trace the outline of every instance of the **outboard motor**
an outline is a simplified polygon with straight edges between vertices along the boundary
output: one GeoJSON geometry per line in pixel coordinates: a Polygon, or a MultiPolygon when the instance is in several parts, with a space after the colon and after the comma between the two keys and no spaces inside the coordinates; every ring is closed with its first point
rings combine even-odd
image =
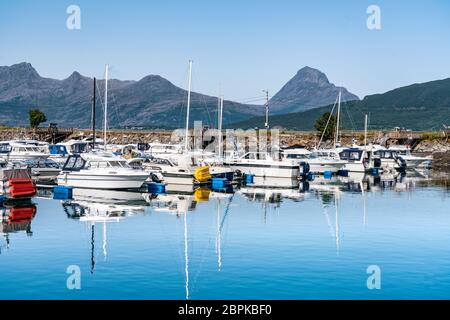
{"type": "Polygon", "coordinates": [[[299,175],[302,180],[306,180],[308,178],[308,174],[310,171],[310,166],[308,162],[302,161],[301,161],[299,165],[299,175]]]}
{"type": "Polygon", "coordinates": [[[162,183],[164,182],[164,178],[163,177],[160,173],[156,173],[152,172],[150,175],[151,181],[155,183],[162,183]]]}
{"type": "Polygon", "coordinates": [[[373,164],[374,168],[381,168],[381,160],[380,158],[376,158],[373,160],[373,164]]]}
{"type": "Polygon", "coordinates": [[[398,157],[397,156],[396,161],[399,166],[399,167],[398,171],[401,172],[405,172],[407,168],[407,166],[406,159],[405,161],[402,157],[398,157]]]}

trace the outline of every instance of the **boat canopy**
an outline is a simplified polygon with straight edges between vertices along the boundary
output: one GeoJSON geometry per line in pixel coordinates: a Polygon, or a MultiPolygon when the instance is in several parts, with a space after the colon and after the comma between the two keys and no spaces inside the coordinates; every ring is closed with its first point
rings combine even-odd
{"type": "Polygon", "coordinates": [[[51,155],[60,155],[64,156],[68,154],[66,146],[62,145],[49,145],[48,147],[51,155]]]}
{"type": "Polygon", "coordinates": [[[83,169],[85,167],[86,163],[86,162],[81,156],[77,155],[73,155],[69,156],[64,166],[63,167],[63,171],[79,171],[83,169]]]}

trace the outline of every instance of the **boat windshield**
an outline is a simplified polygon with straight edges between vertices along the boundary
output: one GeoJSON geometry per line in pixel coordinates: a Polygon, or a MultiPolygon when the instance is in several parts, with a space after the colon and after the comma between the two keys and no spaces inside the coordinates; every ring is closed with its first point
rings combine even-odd
{"type": "Polygon", "coordinates": [[[379,150],[374,152],[375,155],[380,156],[380,158],[387,159],[394,159],[396,157],[397,153],[389,150],[379,150]]]}
{"type": "Polygon", "coordinates": [[[90,168],[131,168],[126,161],[115,160],[113,161],[100,160],[98,161],[90,161],[89,164],[90,168]]]}
{"type": "Polygon", "coordinates": [[[79,156],[70,156],[67,160],[63,168],[63,170],[68,171],[79,171],[85,167],[85,165],[86,161],[79,156]]]}
{"type": "Polygon", "coordinates": [[[308,159],[309,157],[309,155],[305,154],[287,154],[286,157],[288,159],[308,159]]]}
{"type": "Polygon", "coordinates": [[[343,150],[339,155],[341,159],[341,160],[354,161],[360,161],[362,156],[363,151],[361,150],[343,150]]]}

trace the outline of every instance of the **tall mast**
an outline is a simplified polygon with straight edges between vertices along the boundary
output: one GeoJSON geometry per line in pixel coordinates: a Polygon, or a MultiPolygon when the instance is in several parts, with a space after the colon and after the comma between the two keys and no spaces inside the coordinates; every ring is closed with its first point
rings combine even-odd
{"type": "Polygon", "coordinates": [[[365,114],[365,120],[364,135],[364,145],[367,146],[367,139],[368,123],[368,116],[369,115],[365,114]]]}
{"type": "Polygon", "coordinates": [[[335,142],[335,146],[337,146],[339,141],[339,136],[340,118],[340,113],[341,95],[341,91],[339,91],[338,100],[338,105],[337,118],[336,131],[335,142]]]}
{"type": "Polygon", "coordinates": [[[185,153],[187,153],[189,144],[189,122],[191,95],[192,75],[192,67],[193,61],[191,60],[189,60],[189,71],[188,90],[187,110],[186,119],[186,123],[185,142],[185,153]]]}
{"type": "Polygon", "coordinates": [[[96,79],[94,76],[93,83],[93,89],[92,108],[92,130],[93,134],[92,149],[95,149],[96,135],[96,93],[96,79]]]}
{"type": "Polygon", "coordinates": [[[104,143],[105,149],[106,151],[107,139],[107,128],[108,116],[107,118],[108,112],[108,76],[109,66],[107,63],[105,66],[105,98],[104,96],[105,102],[105,108],[104,113],[105,111],[104,118],[104,143]]]}
{"type": "Polygon", "coordinates": [[[223,141],[222,131],[223,113],[223,107],[224,101],[223,94],[220,98],[219,108],[218,119],[218,130],[219,138],[218,136],[219,148],[219,159],[222,159],[222,147],[223,141]]]}
{"type": "Polygon", "coordinates": [[[267,90],[263,90],[263,91],[266,95],[265,112],[265,129],[269,129],[269,91],[267,90]]]}

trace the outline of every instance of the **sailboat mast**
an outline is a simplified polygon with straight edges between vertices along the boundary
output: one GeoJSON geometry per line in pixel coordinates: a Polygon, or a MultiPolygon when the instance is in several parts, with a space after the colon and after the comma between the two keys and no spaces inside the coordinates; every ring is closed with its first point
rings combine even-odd
{"type": "Polygon", "coordinates": [[[339,137],[340,121],[341,98],[341,91],[339,91],[338,100],[338,107],[337,116],[336,133],[335,142],[335,146],[337,146],[339,141],[339,137]]]}
{"type": "Polygon", "coordinates": [[[222,147],[223,141],[222,131],[223,113],[223,107],[224,101],[223,94],[220,98],[219,108],[218,119],[218,128],[219,140],[218,138],[219,146],[219,159],[222,159],[222,155],[223,151],[222,147]]]}
{"type": "Polygon", "coordinates": [[[367,146],[367,139],[368,123],[368,116],[369,115],[365,114],[365,120],[364,135],[364,145],[367,146]]]}
{"type": "Polygon", "coordinates": [[[186,119],[186,123],[185,142],[185,151],[187,154],[189,143],[189,123],[190,109],[191,95],[192,75],[192,67],[193,61],[191,60],[189,60],[189,71],[188,90],[187,110],[186,119]]]}
{"type": "Polygon", "coordinates": [[[107,128],[108,116],[107,118],[108,112],[108,76],[109,66],[107,63],[105,66],[105,101],[104,120],[104,143],[105,149],[106,151],[107,139],[107,128]]]}
{"type": "Polygon", "coordinates": [[[92,128],[93,136],[92,145],[92,149],[95,149],[96,135],[96,93],[96,79],[94,76],[93,83],[93,89],[92,108],[92,128]]]}

